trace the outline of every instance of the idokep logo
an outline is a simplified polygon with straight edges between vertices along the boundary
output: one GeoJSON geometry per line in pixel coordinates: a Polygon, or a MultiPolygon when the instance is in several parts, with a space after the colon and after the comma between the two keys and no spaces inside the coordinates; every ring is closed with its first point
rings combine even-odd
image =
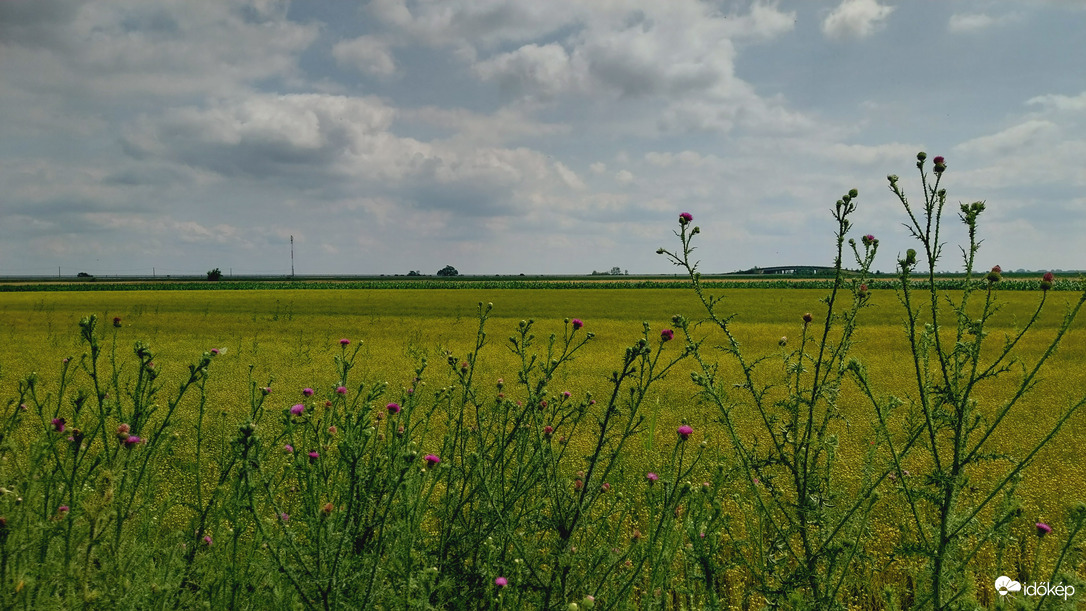
{"type": "Polygon", "coordinates": [[[995,587],[998,593],[1002,596],[1008,595],[1008,593],[1021,591],[1022,587],[1020,583],[1006,576],[1001,576],[995,580],[995,587]]]}
{"type": "Polygon", "coordinates": [[[1052,596],[1061,597],[1065,600],[1074,595],[1075,589],[1073,585],[1065,585],[1061,583],[1057,585],[1052,585],[1047,582],[1035,582],[1027,586],[1023,587],[1021,583],[1006,576],[1001,576],[995,580],[995,588],[1001,597],[1011,593],[1021,591],[1024,595],[1032,597],[1042,596],[1052,596]]]}

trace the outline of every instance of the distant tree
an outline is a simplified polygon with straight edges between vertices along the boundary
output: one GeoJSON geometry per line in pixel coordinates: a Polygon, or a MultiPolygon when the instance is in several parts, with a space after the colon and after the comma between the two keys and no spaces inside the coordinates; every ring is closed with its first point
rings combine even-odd
{"type": "Polygon", "coordinates": [[[622,271],[621,268],[616,266],[611,268],[610,273],[612,275],[622,275],[622,271]]]}
{"type": "Polygon", "coordinates": [[[212,281],[218,281],[222,277],[222,273],[219,268],[215,268],[208,271],[207,274],[207,280],[212,281]]]}
{"type": "Polygon", "coordinates": [[[455,276],[459,275],[459,273],[452,265],[448,265],[437,272],[437,276],[444,276],[448,277],[455,276]]]}
{"type": "Polygon", "coordinates": [[[77,275],[78,278],[91,278],[94,277],[90,274],[86,272],[79,272],[77,275]]]}
{"type": "Polygon", "coordinates": [[[411,276],[420,276],[422,275],[420,271],[412,270],[406,275],[411,276]]]}

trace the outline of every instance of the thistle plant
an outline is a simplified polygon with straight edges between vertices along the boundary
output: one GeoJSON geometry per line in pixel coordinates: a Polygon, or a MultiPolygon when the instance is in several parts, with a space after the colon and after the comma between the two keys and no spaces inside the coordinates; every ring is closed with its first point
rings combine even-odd
{"type": "Polygon", "coordinates": [[[899,261],[899,298],[903,307],[915,386],[907,399],[877,400],[865,375],[857,368],[857,379],[874,408],[900,494],[908,507],[905,516],[907,539],[901,550],[925,560],[925,584],[915,606],[936,609],[971,608],[973,574],[984,574],[977,565],[977,554],[1005,531],[1007,525],[1020,518],[1021,509],[1011,499],[1024,470],[1086,402],[1083,397],[1062,408],[1053,424],[1032,438],[1023,455],[1001,452],[995,438],[1016,419],[1029,418],[1022,411],[1024,400],[1038,382],[1040,373],[1062,342],[1086,299],[1086,291],[1067,311],[1041,355],[1029,362],[1016,356],[1016,348],[1033,330],[1048,300],[1054,277],[1049,273],[1041,279],[1039,300],[1031,316],[1018,330],[998,343],[989,338],[989,325],[999,310],[1000,265],[977,273],[978,221],[985,208],[984,201],[959,205],[959,218],[967,229],[968,243],[960,248],[966,279],[958,295],[936,288],[936,267],[943,257],[942,226],[948,193],[942,184],[948,167],[943,156],[935,157],[929,173],[925,152],[916,156],[923,198],[919,205],[910,202],[896,175],[888,176],[889,188],[906,211],[908,232],[919,243],[920,253],[910,248],[899,261]],[[904,403],[910,407],[903,429],[894,430],[887,406],[904,403]],[[910,461],[927,468],[919,477],[904,477],[910,461]],[[982,466],[1001,465],[994,477],[982,477],[982,466]],[[926,280],[927,291],[918,290],[913,281],[918,271],[926,280]]]}
{"type": "MultiPolygon", "coordinates": [[[[840,430],[849,424],[838,407],[839,396],[852,364],[849,358],[859,315],[868,303],[868,276],[879,242],[867,234],[859,242],[847,238],[858,193],[852,189],[837,201],[832,212],[837,225],[833,284],[818,313],[795,314],[802,326],[796,347],[773,356],[750,357],[736,337],[734,316],[722,313],[723,298],[709,295],[703,286],[697,262],[692,259],[694,238],[701,232],[688,212],[679,216],[679,251],[657,250],[687,273],[707,316],[696,325],[677,318],[697,367],[691,375],[703,402],[715,408],[743,477],[745,523],[725,528],[735,559],[750,575],[756,587],[770,600],[792,600],[806,608],[830,609],[839,606],[839,594],[858,554],[863,552],[865,529],[878,496],[875,491],[882,478],[869,473],[859,484],[859,493],[843,480],[837,452],[840,430]],[[709,336],[696,331],[702,322],[720,333],[724,343],[714,346],[730,363],[721,364],[708,355],[709,336]],[[847,270],[844,264],[846,253],[855,261],[856,271],[847,270]],[[736,380],[721,373],[726,367],[739,373],[736,380]],[[743,427],[753,416],[755,431],[743,427]]],[[[709,562],[705,578],[714,570],[709,562]]]]}

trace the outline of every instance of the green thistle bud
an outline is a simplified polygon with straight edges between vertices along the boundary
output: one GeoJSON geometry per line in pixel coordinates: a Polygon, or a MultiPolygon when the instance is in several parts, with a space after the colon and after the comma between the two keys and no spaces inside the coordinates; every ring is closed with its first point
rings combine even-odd
{"type": "Polygon", "coordinates": [[[848,192],[848,194],[851,198],[855,198],[858,197],[858,190],[854,188],[848,192]]]}
{"type": "Polygon", "coordinates": [[[926,158],[926,153],[922,151],[917,154],[917,159],[919,162],[923,162],[926,158]]]}

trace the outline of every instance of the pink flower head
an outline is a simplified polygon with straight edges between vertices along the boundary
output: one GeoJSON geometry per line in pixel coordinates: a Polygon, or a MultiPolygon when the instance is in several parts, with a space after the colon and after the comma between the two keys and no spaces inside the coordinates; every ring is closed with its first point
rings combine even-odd
{"type": "Polygon", "coordinates": [[[1052,272],[1048,272],[1043,275],[1043,276],[1042,280],[1046,282],[1054,282],[1054,275],[1052,272]]]}
{"type": "Polygon", "coordinates": [[[62,516],[68,513],[70,510],[69,506],[65,505],[60,505],[57,510],[57,513],[62,516]]]}
{"type": "Polygon", "coordinates": [[[584,322],[580,320],[575,318],[571,322],[572,327],[574,331],[578,330],[583,327],[584,322]]]}
{"type": "Polygon", "coordinates": [[[216,356],[220,354],[221,350],[217,348],[213,348],[209,351],[211,355],[216,356]]]}
{"type": "Polygon", "coordinates": [[[876,240],[874,236],[869,234],[863,236],[862,241],[865,246],[869,246],[873,244],[876,240]]]}
{"type": "Polygon", "coordinates": [[[663,329],[661,332],[661,341],[666,342],[672,340],[674,336],[674,331],[670,329],[663,329]]]}
{"type": "Polygon", "coordinates": [[[295,416],[301,416],[305,410],[305,406],[302,404],[296,404],[290,408],[290,413],[295,416]]]}
{"type": "Polygon", "coordinates": [[[133,435],[129,435],[124,441],[126,447],[131,447],[140,443],[143,441],[140,437],[133,435]]]}
{"type": "Polygon", "coordinates": [[[346,346],[350,344],[350,340],[346,338],[343,338],[339,340],[339,344],[342,346],[346,346]]]}
{"type": "Polygon", "coordinates": [[[659,476],[655,473],[654,472],[651,472],[647,473],[646,478],[650,484],[650,485],[653,484],[659,480],[659,476]]]}
{"type": "Polygon", "coordinates": [[[316,451],[309,451],[308,455],[310,462],[314,462],[319,459],[320,454],[316,451]]]}
{"type": "Polygon", "coordinates": [[[390,403],[385,407],[390,415],[399,413],[402,409],[398,403],[390,403]]]}
{"type": "Polygon", "coordinates": [[[570,398],[571,397],[571,393],[568,391],[563,391],[562,393],[562,397],[566,399],[570,398]]]}
{"type": "Polygon", "coordinates": [[[685,424],[677,428],[677,432],[681,439],[684,440],[688,439],[693,432],[693,430],[691,426],[685,424]]]}
{"type": "Polygon", "coordinates": [[[933,158],[933,163],[936,165],[945,165],[945,160],[943,156],[937,156],[933,158]]]}
{"type": "Polygon", "coordinates": [[[997,273],[1001,273],[1002,271],[1001,266],[997,265],[994,265],[991,271],[997,273]]]}
{"type": "Polygon", "coordinates": [[[1050,526],[1042,522],[1036,523],[1037,535],[1038,537],[1042,537],[1052,532],[1052,528],[1050,526]]]}
{"type": "Polygon", "coordinates": [[[338,386],[335,391],[337,394],[342,395],[346,395],[348,391],[346,387],[344,386],[338,386]]]}
{"type": "Polygon", "coordinates": [[[552,426],[548,425],[543,427],[543,432],[545,437],[549,439],[552,435],[554,430],[552,426]]]}
{"type": "Polygon", "coordinates": [[[307,387],[302,390],[302,394],[306,397],[311,397],[314,393],[313,389],[307,387]]]}
{"type": "Polygon", "coordinates": [[[211,536],[209,535],[205,535],[202,540],[203,540],[204,544],[209,547],[213,545],[213,540],[211,536]]]}
{"type": "Polygon", "coordinates": [[[266,396],[271,393],[271,388],[269,387],[261,387],[261,391],[264,396],[266,396]]]}
{"type": "Polygon", "coordinates": [[[118,438],[123,439],[127,439],[131,432],[130,425],[126,423],[122,423],[117,427],[116,434],[118,438]]]}
{"type": "Polygon", "coordinates": [[[338,434],[338,430],[337,426],[333,425],[332,425],[327,428],[329,435],[334,435],[338,434]]]}
{"type": "Polygon", "coordinates": [[[424,460],[427,464],[428,467],[433,467],[440,463],[441,459],[436,455],[432,454],[428,454],[424,456],[424,460]]]}
{"type": "Polygon", "coordinates": [[[290,454],[294,452],[294,450],[293,446],[289,444],[285,444],[283,448],[285,454],[290,454]]]}
{"type": "Polygon", "coordinates": [[[506,587],[508,584],[508,579],[502,576],[498,576],[494,581],[495,585],[502,588],[506,587]]]}
{"type": "Polygon", "coordinates": [[[686,225],[692,222],[693,218],[692,214],[688,212],[684,212],[679,214],[679,221],[681,225],[686,225]]]}
{"type": "Polygon", "coordinates": [[[66,427],[66,420],[62,417],[52,419],[51,423],[55,431],[61,433],[65,431],[66,427]]]}
{"type": "Polygon", "coordinates": [[[279,517],[282,522],[285,523],[289,522],[290,517],[288,513],[282,512],[279,517]]]}

